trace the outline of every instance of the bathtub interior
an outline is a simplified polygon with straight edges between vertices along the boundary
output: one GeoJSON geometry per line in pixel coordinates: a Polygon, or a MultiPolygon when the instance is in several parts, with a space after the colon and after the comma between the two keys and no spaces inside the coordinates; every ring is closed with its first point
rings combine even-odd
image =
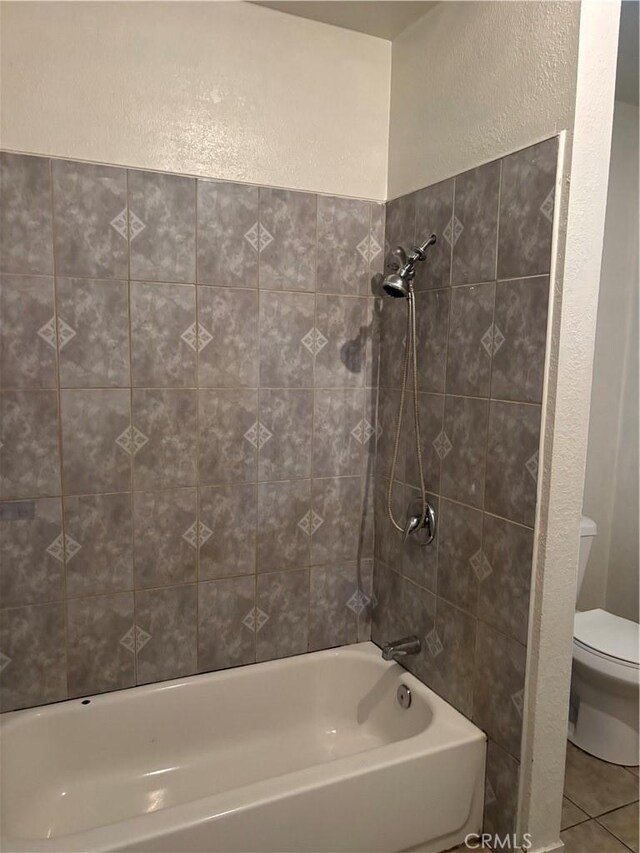
{"type": "Polygon", "coordinates": [[[386,666],[369,651],[364,654],[354,650],[326,653],[266,664],[95,697],[86,704],[80,699],[49,708],[6,715],[2,723],[5,783],[2,787],[2,812],[7,818],[3,833],[14,838],[55,838],[122,821],[405,740],[428,730],[433,718],[433,709],[423,693],[414,690],[410,709],[402,709],[396,698],[397,687],[411,678],[399,665],[386,666]]]}

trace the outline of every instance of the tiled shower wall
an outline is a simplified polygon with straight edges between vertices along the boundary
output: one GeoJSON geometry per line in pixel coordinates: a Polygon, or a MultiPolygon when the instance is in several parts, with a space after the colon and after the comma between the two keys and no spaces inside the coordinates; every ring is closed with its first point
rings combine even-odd
{"type": "MultiPolygon", "coordinates": [[[[407,659],[405,665],[488,734],[485,832],[513,832],[517,800],[539,439],[545,356],[557,139],[552,139],[387,204],[386,246],[411,246],[435,232],[439,238],[416,277],[417,332],[420,367],[418,381],[427,487],[440,519],[436,543],[427,547],[403,543],[387,519],[385,501],[393,447],[393,423],[399,401],[406,302],[384,300],[381,321],[379,412],[381,429],[375,475],[376,509],[373,639],[379,642],[415,633],[424,640],[421,656],[407,659]]],[[[406,506],[418,483],[411,413],[407,411],[394,492],[395,516],[404,520],[406,506]]]]}
{"type": "Polygon", "coordinates": [[[368,606],[372,570],[373,526],[367,487],[371,480],[374,393],[372,275],[382,268],[384,206],[361,201],[7,153],[1,155],[0,435],[0,633],[1,709],[8,710],[352,642],[369,635],[368,606]]]}

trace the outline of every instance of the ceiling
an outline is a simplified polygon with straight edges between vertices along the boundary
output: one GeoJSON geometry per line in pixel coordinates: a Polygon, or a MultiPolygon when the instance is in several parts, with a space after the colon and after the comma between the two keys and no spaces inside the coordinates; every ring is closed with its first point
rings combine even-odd
{"type": "Polygon", "coordinates": [[[626,0],[622,4],[621,14],[616,85],[616,99],[632,104],[638,105],[639,99],[639,5],[637,0],[626,0]]]}
{"type": "Polygon", "coordinates": [[[392,40],[407,27],[422,16],[437,3],[430,0],[356,0],[319,0],[281,0],[277,2],[262,0],[256,0],[256,4],[301,17],[379,37],[388,40],[392,40]]]}

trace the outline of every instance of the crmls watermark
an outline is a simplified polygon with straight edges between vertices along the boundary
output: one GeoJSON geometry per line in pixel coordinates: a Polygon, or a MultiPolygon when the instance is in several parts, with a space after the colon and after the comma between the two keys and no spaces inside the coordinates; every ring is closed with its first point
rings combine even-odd
{"type": "Polygon", "coordinates": [[[464,842],[466,847],[473,850],[482,850],[482,849],[494,851],[520,849],[524,851],[530,850],[532,846],[531,834],[526,833],[519,839],[515,833],[502,835],[496,834],[484,833],[480,835],[473,833],[467,835],[464,842]]]}

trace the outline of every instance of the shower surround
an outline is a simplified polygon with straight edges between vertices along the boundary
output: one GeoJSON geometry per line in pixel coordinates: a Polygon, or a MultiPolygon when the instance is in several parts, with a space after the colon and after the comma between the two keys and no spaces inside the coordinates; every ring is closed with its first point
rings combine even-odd
{"type": "MultiPolygon", "coordinates": [[[[415,283],[419,369],[418,384],[426,484],[439,521],[436,543],[423,549],[409,539],[405,547],[386,515],[386,494],[393,450],[393,430],[400,394],[406,301],[384,299],[380,327],[379,419],[381,428],[376,467],[374,601],[372,637],[376,643],[415,633],[424,641],[421,655],[403,660],[408,669],[478,725],[488,736],[484,831],[504,834],[515,831],[538,465],[538,455],[545,360],[554,195],[558,146],[555,138],[388,203],[386,217],[386,247],[415,245],[434,231],[440,238],[418,269],[415,283]]],[[[409,394],[394,492],[395,517],[402,518],[410,498],[420,493],[411,416],[413,400],[409,394]]]]}
{"type": "Polygon", "coordinates": [[[373,506],[366,490],[373,458],[375,407],[370,278],[383,263],[384,204],[62,160],[6,153],[1,155],[1,283],[0,610],[1,707],[4,711],[368,639],[373,545],[373,506]]]}

